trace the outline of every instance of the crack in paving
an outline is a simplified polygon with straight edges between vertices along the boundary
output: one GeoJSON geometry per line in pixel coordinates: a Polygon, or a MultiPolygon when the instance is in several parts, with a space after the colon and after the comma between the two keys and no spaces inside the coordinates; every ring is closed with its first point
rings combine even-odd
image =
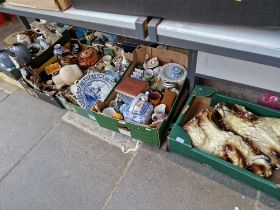
{"type": "Polygon", "coordinates": [[[131,153],[130,159],[129,160],[126,165],[125,169],[124,169],[122,174],[119,177],[113,186],[112,189],[106,199],[101,209],[101,210],[105,210],[105,209],[108,205],[113,195],[117,190],[119,186],[120,186],[126,175],[133,161],[138,153],[138,151],[131,153]]]}
{"type": "Polygon", "coordinates": [[[3,180],[7,177],[8,177],[9,173],[10,175],[14,169],[25,160],[32,151],[39,145],[50,132],[50,131],[56,127],[62,122],[61,118],[52,125],[50,127],[42,136],[29,150],[28,152],[24,154],[20,160],[18,160],[12,168],[8,170],[8,172],[1,177],[0,178],[0,184],[1,184],[3,180]]]}
{"type": "Polygon", "coordinates": [[[259,192],[261,191],[257,191],[257,194],[253,204],[254,209],[257,210],[261,210],[261,208],[259,206],[260,201],[259,201],[261,193],[259,192]]]}

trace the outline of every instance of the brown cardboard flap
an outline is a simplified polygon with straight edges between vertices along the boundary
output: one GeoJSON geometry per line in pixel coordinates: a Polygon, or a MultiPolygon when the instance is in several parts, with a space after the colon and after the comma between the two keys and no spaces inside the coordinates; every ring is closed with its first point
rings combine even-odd
{"type": "Polygon", "coordinates": [[[143,63],[145,60],[145,56],[149,54],[149,58],[156,57],[157,57],[160,63],[160,65],[163,65],[167,63],[176,63],[181,65],[185,67],[186,69],[188,66],[188,56],[189,55],[178,52],[177,52],[170,50],[163,49],[159,48],[155,48],[144,46],[139,46],[136,50],[136,59],[137,63],[143,63]]]}
{"type": "Polygon", "coordinates": [[[6,0],[6,2],[12,5],[16,6],[27,7],[37,9],[54,10],[59,11],[57,10],[61,10],[63,11],[67,9],[71,6],[71,0],[6,0]]]}
{"type": "Polygon", "coordinates": [[[188,122],[196,116],[203,110],[207,108],[210,108],[211,98],[202,96],[197,96],[193,101],[192,105],[189,108],[188,113],[185,120],[185,123],[188,122]]]}

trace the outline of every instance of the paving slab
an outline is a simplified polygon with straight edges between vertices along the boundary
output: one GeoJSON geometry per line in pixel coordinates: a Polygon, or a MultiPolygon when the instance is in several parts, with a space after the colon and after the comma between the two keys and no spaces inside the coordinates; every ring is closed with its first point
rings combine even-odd
{"type": "Polygon", "coordinates": [[[52,126],[55,123],[60,120],[65,111],[57,108],[49,104],[31,96],[27,93],[19,90],[9,96],[3,101],[0,104],[0,180],[15,166],[17,162],[21,160],[24,155],[30,151],[30,150],[42,137],[52,126]]]}
{"type": "Polygon", "coordinates": [[[123,210],[129,209],[154,210],[171,210],[169,209],[184,210],[188,209],[197,210],[234,210],[236,206],[241,210],[246,210],[255,209],[254,204],[254,200],[244,197],[238,193],[205,177],[195,173],[165,158],[158,154],[142,149],[138,153],[131,165],[122,183],[112,197],[105,210],[114,210],[118,209],[123,210]]]}
{"type": "Polygon", "coordinates": [[[122,153],[119,148],[108,144],[99,139],[81,131],[73,126],[62,122],[50,132],[17,167],[0,184],[0,209],[11,210],[23,209],[34,210],[76,209],[83,210],[87,210],[91,209],[96,210],[101,208],[113,188],[115,183],[122,174],[131,156],[127,154],[122,153]]]}

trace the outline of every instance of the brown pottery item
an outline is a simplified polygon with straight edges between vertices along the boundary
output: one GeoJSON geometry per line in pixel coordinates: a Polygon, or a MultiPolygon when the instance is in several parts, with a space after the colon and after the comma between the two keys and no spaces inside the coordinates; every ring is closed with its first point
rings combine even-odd
{"type": "Polygon", "coordinates": [[[100,58],[98,51],[97,51],[93,48],[89,47],[91,48],[88,48],[80,53],[78,59],[79,66],[84,69],[86,69],[92,65],[94,65],[100,58]]]}
{"type": "Polygon", "coordinates": [[[154,107],[160,104],[161,96],[162,95],[158,92],[152,92],[148,95],[148,99],[149,101],[154,107]]]}
{"type": "Polygon", "coordinates": [[[161,104],[165,104],[166,106],[166,113],[169,113],[171,109],[173,103],[176,98],[177,94],[175,92],[171,91],[166,91],[164,94],[164,95],[161,101],[161,104]]]}

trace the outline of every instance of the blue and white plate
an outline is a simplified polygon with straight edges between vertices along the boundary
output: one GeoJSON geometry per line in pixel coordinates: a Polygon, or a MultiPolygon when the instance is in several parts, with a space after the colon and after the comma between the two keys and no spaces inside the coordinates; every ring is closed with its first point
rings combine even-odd
{"type": "Polygon", "coordinates": [[[105,100],[105,99],[111,91],[115,85],[114,77],[100,73],[91,73],[86,75],[78,82],[77,89],[76,97],[78,101],[82,108],[89,109],[90,109],[94,106],[98,99],[99,100],[105,100]]]}
{"type": "Polygon", "coordinates": [[[116,72],[112,70],[106,70],[101,73],[104,73],[105,75],[109,75],[113,77],[118,81],[120,79],[120,75],[116,72]]]}

